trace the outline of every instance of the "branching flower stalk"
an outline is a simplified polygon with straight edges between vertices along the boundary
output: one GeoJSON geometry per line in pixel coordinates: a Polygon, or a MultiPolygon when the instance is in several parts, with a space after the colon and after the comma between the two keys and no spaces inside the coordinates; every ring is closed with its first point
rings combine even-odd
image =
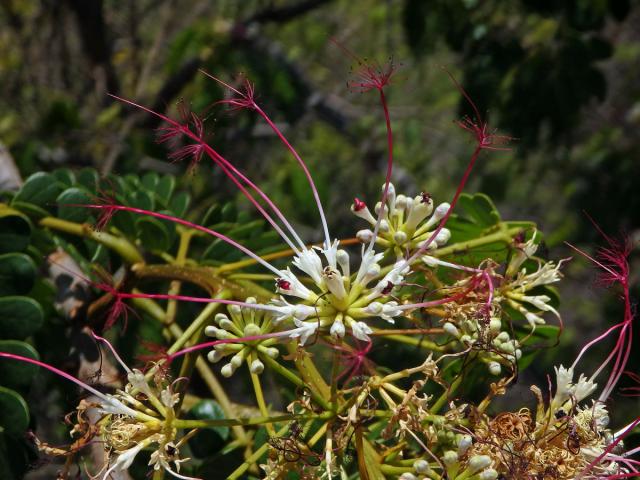
{"type": "MultiPolygon", "coordinates": [[[[149,453],[147,462],[155,477],[199,478],[203,461],[197,457],[198,429],[227,426],[235,429],[226,449],[241,449],[244,459],[228,477],[241,478],[247,471],[265,478],[382,478],[452,480],[623,478],[638,476],[638,447],[624,451],[624,439],[637,430],[638,418],[616,432],[609,427],[609,400],[626,368],[632,349],[633,314],[627,258],[632,247],[603,235],[609,245],[595,258],[574,247],[604,271],[604,283],[621,285],[625,318],[586,344],[570,367],[557,366],[551,387],[531,386],[535,410],[526,404],[501,412],[494,402],[516,379],[525,359],[541,347],[541,339],[559,336],[563,324],[552,286],[561,280],[564,261],[545,261],[535,256],[542,235],[533,227],[501,221],[493,209],[487,215],[498,220],[461,239],[457,236],[465,214],[454,210],[462,200],[467,181],[484,151],[501,150],[506,137],[493,133],[464,89],[451,77],[475,116],[459,121],[459,126],[472,134],[476,143],[451,200],[437,204],[428,192],[398,193],[392,181],[394,160],[391,116],[386,93],[395,70],[393,63],[381,66],[362,59],[344,49],[358,65],[352,89],[378,92],[386,129],[387,159],[382,193],[372,211],[356,196],[350,211],[370,227],[356,232],[353,240],[334,239],[310,170],[295,148],[256,100],[254,85],[245,79],[239,87],[203,72],[225,88],[229,96],[215,104],[255,112],[272,130],[303,171],[318,210],[322,245],[310,247],[275,203],[262,189],[206,140],[205,121],[182,107],[178,121],[129,100],[114,98],[163,120],[157,141],[169,145],[171,161],[208,159],[227,176],[283,241],[287,250],[263,255],[217,227],[206,227],[182,216],[126,204],[107,192],[92,203],[68,205],[99,213],[95,228],[50,217],[42,219],[40,225],[59,234],[91,238],[121,257],[125,279],[114,284],[83,279],[111,305],[104,331],[131,310],[149,313],[172,338],[155,360],[131,369],[108,340],[94,333],[95,340],[107,347],[127,379],[123,388],[106,393],[66,372],[32,358],[0,351],[2,361],[18,361],[40,366],[72,382],[93,396],[78,405],[73,437],[80,433],[104,446],[109,462],[97,475],[104,480],[118,477],[149,453]],[[181,234],[177,253],[145,251],[145,245],[110,225],[120,212],[175,224],[181,234]],[[240,252],[245,258],[211,267],[198,264],[191,239],[205,235],[240,252]],[[189,396],[203,393],[191,381],[200,374],[227,418],[190,419],[189,396]],[[594,373],[577,375],[581,360],[592,347],[616,333],[616,344],[594,373]],[[244,377],[255,400],[251,407],[241,406],[248,398],[234,398],[224,385],[241,385],[244,377]],[[200,314],[184,323],[180,303],[203,305],[200,314]],[[270,404],[274,381],[286,393],[287,403],[270,404]],[[181,292],[185,281],[204,288],[208,296],[181,292]],[[149,291],[147,280],[169,281],[167,291],[149,291]],[[504,251],[485,254],[482,245],[503,244],[504,251]],[[90,408],[100,414],[93,426],[83,419],[90,408]],[[263,440],[255,430],[263,425],[268,438],[263,440]],[[551,317],[560,327],[546,324],[551,317]]],[[[83,453],[74,448],[55,450],[39,440],[41,450],[70,456],[83,453]]],[[[130,316],[130,322],[144,322],[140,316],[130,316]]]]}

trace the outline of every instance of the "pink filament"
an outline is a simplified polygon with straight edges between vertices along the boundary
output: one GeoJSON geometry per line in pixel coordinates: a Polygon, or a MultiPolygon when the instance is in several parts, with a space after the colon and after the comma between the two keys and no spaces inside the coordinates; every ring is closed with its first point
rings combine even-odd
{"type": "Polygon", "coordinates": [[[152,110],[139,104],[114,95],[110,95],[120,101],[138,108],[159,118],[173,126],[181,133],[199,144],[203,147],[210,158],[218,165],[224,164],[227,168],[223,168],[223,172],[239,187],[243,193],[281,236],[285,242],[295,250],[297,250],[285,234],[275,222],[243,187],[241,187],[235,178],[229,174],[229,170],[231,171],[254,190],[267,204],[292,234],[301,246],[305,246],[297,235],[295,231],[282,213],[266,194],[228,161],[207,144],[197,135],[192,132],[189,128],[182,125],[166,116],[152,110]]]}
{"type": "Polygon", "coordinates": [[[231,245],[244,253],[274,273],[279,276],[281,272],[250,250],[232,239],[218,232],[203,226],[170,215],[132,207],[120,205],[100,205],[90,204],[88,205],[74,205],[74,206],[97,209],[121,210],[158,218],[183,225],[208,234],[213,236],[231,245]]]}

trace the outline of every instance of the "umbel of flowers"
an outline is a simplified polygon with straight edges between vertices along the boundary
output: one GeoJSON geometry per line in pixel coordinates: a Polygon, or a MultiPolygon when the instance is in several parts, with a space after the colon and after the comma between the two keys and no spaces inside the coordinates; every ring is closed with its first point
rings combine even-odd
{"type": "MultiPolygon", "coordinates": [[[[385,93],[394,72],[392,64],[380,66],[355,59],[359,64],[354,89],[377,92],[387,128],[388,160],[381,197],[371,210],[357,197],[350,210],[369,225],[355,233],[360,245],[333,238],[312,175],[302,158],[256,101],[251,83],[236,86],[219,81],[231,94],[221,104],[254,112],[266,122],[296,161],[308,180],[318,212],[323,239],[321,245],[309,246],[270,197],[205,139],[204,121],[185,110],[178,121],[127,100],[122,100],[163,120],[159,140],[171,144],[171,159],[209,160],[227,176],[281,238],[288,250],[264,257],[221,232],[173,215],[125,205],[108,196],[86,207],[101,212],[99,238],[126,238],[108,223],[120,211],[175,223],[185,232],[211,236],[241,251],[248,258],[213,269],[188,271],[212,275],[219,288],[212,296],[183,296],[172,286],[165,294],[93,284],[111,298],[115,316],[135,307],[154,315],[159,301],[202,303],[203,311],[183,330],[171,323],[169,333],[174,336],[164,355],[145,370],[129,368],[106,339],[95,337],[108,347],[127,379],[123,388],[107,394],[50,365],[18,355],[0,352],[3,361],[30,362],[72,381],[92,395],[77,406],[73,448],[59,449],[38,441],[43,452],[68,456],[78,454],[78,445],[101,444],[108,462],[97,466],[99,479],[120,478],[147,453],[145,460],[156,479],[168,474],[178,478],[197,478],[199,465],[188,451],[198,428],[231,426],[233,437],[226,448],[242,450],[244,460],[228,477],[234,479],[250,474],[267,478],[341,478],[454,480],[620,478],[637,476],[637,449],[625,450],[623,440],[636,426],[638,419],[617,430],[610,428],[607,401],[624,371],[631,351],[632,314],[626,257],[631,249],[604,236],[609,244],[594,261],[605,273],[605,279],[623,290],[624,319],[585,345],[571,367],[557,366],[552,386],[531,386],[531,401],[505,411],[495,411],[493,402],[514,382],[531,339],[552,318],[562,321],[548,289],[560,280],[562,262],[545,262],[535,256],[540,235],[534,228],[508,230],[499,237],[511,254],[503,259],[487,256],[464,265],[442,252],[468,249],[470,243],[458,242],[449,222],[475,163],[485,150],[502,150],[505,138],[492,132],[464,91],[475,116],[458,123],[474,136],[474,149],[451,201],[437,204],[427,192],[398,193],[391,182],[393,162],[391,119],[385,93]],[[185,397],[196,366],[227,417],[214,420],[186,419],[185,397]],[[421,357],[415,366],[378,365],[370,358],[375,347],[409,344],[421,357]],[[250,377],[257,408],[240,411],[217,380],[216,373],[240,383],[244,374],[250,377]],[[577,374],[581,359],[592,346],[613,335],[619,335],[611,352],[592,375],[577,374]],[[283,413],[267,402],[262,381],[266,377],[282,381],[292,399],[283,413]],[[481,401],[473,402],[465,397],[465,382],[471,378],[480,382],[481,401]],[[265,271],[244,275],[259,280],[234,283],[244,267],[257,265],[265,271]],[[262,441],[252,429],[264,426],[269,439],[262,441]],[[195,358],[204,353],[209,363],[195,358]]],[[[188,235],[183,235],[175,263],[196,263],[188,257],[188,235]]],[[[474,245],[496,241],[489,233],[474,240],[474,245]]]]}

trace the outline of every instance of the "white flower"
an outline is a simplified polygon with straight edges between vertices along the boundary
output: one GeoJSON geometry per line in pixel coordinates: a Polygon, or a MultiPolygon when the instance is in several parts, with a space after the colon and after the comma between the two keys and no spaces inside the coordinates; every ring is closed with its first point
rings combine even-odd
{"type": "Polygon", "coordinates": [[[306,249],[299,252],[294,258],[292,264],[312,278],[316,285],[322,285],[322,274],[323,268],[321,259],[314,248],[310,249],[306,249]]]}
{"type": "Polygon", "coordinates": [[[305,345],[309,338],[314,335],[319,325],[319,322],[307,322],[294,318],[294,322],[297,328],[289,331],[288,337],[293,339],[298,338],[300,345],[305,345]]]}
{"type": "Polygon", "coordinates": [[[313,301],[315,300],[315,295],[306,287],[302,284],[289,268],[285,270],[280,270],[280,279],[288,282],[287,289],[282,288],[282,285],[287,283],[276,281],[276,292],[301,298],[301,299],[313,301]]]}
{"type": "Polygon", "coordinates": [[[338,319],[339,320],[335,320],[330,329],[330,334],[335,338],[343,338],[345,334],[345,327],[342,321],[338,319]]]}
{"type": "Polygon", "coordinates": [[[352,332],[354,337],[360,340],[367,341],[371,340],[367,334],[373,333],[370,327],[364,322],[361,321],[351,322],[351,326],[352,332]]]}
{"type": "Polygon", "coordinates": [[[585,377],[582,373],[574,386],[572,392],[575,397],[577,402],[581,402],[581,401],[589,396],[594,392],[598,385],[585,377]]]}
{"type": "Polygon", "coordinates": [[[379,272],[379,267],[378,263],[381,261],[384,256],[384,253],[380,253],[376,254],[373,250],[368,250],[363,244],[362,248],[361,263],[354,283],[366,285],[369,281],[363,282],[363,278],[369,274],[375,264],[379,272]]]}
{"type": "Polygon", "coordinates": [[[390,323],[395,323],[393,318],[402,314],[402,310],[398,308],[398,303],[394,301],[390,301],[390,302],[383,304],[379,302],[372,302],[364,309],[366,313],[382,318],[390,323]]]}
{"type": "Polygon", "coordinates": [[[279,323],[284,320],[292,318],[295,320],[303,320],[315,314],[315,309],[311,306],[300,304],[293,305],[289,303],[282,297],[272,300],[271,305],[275,306],[273,313],[274,317],[273,320],[275,324],[279,323]]]}
{"type": "Polygon", "coordinates": [[[560,405],[570,398],[574,372],[572,367],[568,368],[568,369],[561,365],[558,367],[554,367],[556,374],[556,393],[554,397],[554,404],[560,405]]]}
{"type": "Polygon", "coordinates": [[[410,268],[409,264],[406,261],[402,260],[395,264],[393,268],[378,282],[372,291],[367,297],[368,300],[372,300],[382,295],[382,292],[390,286],[396,286],[404,281],[404,276],[409,272],[410,268]]]}

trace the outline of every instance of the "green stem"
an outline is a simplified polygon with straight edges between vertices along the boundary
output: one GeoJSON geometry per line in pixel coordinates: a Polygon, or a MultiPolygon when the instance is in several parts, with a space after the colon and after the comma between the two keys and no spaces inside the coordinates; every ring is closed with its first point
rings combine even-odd
{"type": "Polygon", "coordinates": [[[201,428],[231,426],[252,426],[270,424],[282,422],[324,419],[330,418],[332,412],[325,412],[321,414],[308,414],[302,415],[292,414],[247,418],[220,419],[198,420],[176,420],[172,423],[176,428],[183,429],[201,428]]]}
{"type": "Polygon", "coordinates": [[[305,381],[304,381],[288,369],[279,364],[277,361],[267,356],[263,356],[262,359],[271,369],[301,389],[308,389],[314,400],[326,410],[331,410],[329,403],[324,399],[326,398],[321,396],[305,381]]]}
{"type": "MultiPolygon", "coordinates": [[[[197,358],[195,366],[204,382],[220,405],[226,417],[234,417],[235,413],[231,403],[224,389],[215,376],[204,359],[197,358]]],[[[164,312],[160,306],[153,300],[135,298],[131,300],[136,306],[150,314],[154,318],[163,324],[164,312]]],[[[243,444],[248,443],[248,437],[242,426],[234,426],[232,430],[237,440],[243,444]]],[[[170,333],[174,338],[178,339],[182,337],[184,333],[177,324],[173,323],[167,327],[170,333]]]]}
{"type": "Polygon", "coordinates": [[[330,398],[330,388],[326,383],[307,352],[304,350],[298,351],[298,347],[294,342],[290,342],[287,346],[289,352],[294,358],[294,362],[298,371],[304,380],[305,382],[305,386],[310,389],[323,399],[330,398]]]}
{"type": "Polygon", "coordinates": [[[144,262],[143,257],[136,247],[125,238],[119,237],[103,232],[96,231],[90,225],[71,222],[53,217],[44,217],[39,221],[39,225],[43,227],[82,237],[91,239],[115,251],[128,263],[135,263],[144,262]]]}
{"type": "Polygon", "coordinates": [[[466,251],[470,249],[474,248],[499,241],[509,244],[514,236],[523,230],[522,227],[515,227],[508,229],[505,224],[500,224],[500,230],[495,233],[463,242],[459,242],[436,250],[430,254],[436,257],[442,257],[466,251]]]}
{"type": "MultiPolygon", "coordinates": [[[[167,351],[168,354],[172,354],[178,351],[193,337],[197,342],[197,337],[196,335],[206,324],[210,318],[220,306],[222,304],[216,303],[211,303],[206,306],[197,317],[180,335],[167,351]]],[[[226,299],[230,298],[230,293],[227,291],[223,291],[214,297],[216,299],[226,299]]]]}
{"type": "Polygon", "coordinates": [[[432,406],[430,410],[433,413],[437,413],[445,404],[450,397],[460,386],[462,382],[463,376],[459,375],[445,392],[442,393],[442,394],[432,406]]]}
{"type": "MultiPolygon", "coordinates": [[[[241,465],[233,472],[227,477],[227,480],[236,480],[240,478],[247,470],[265,454],[270,446],[268,442],[266,442],[249,456],[242,465],[241,465]]],[[[287,431],[289,427],[286,426],[277,432],[277,437],[283,436],[287,431]]]]}
{"type": "Polygon", "coordinates": [[[385,339],[386,338],[393,340],[400,343],[404,343],[409,345],[422,347],[432,351],[440,352],[445,351],[445,348],[436,344],[436,343],[431,341],[424,338],[418,338],[410,337],[403,335],[385,335],[385,339]]]}
{"type": "MultiPolygon", "coordinates": [[[[268,411],[263,392],[259,376],[251,371],[250,374],[258,407],[261,413],[264,417],[268,417],[268,411]]],[[[247,357],[247,365],[250,370],[251,368],[251,363],[258,357],[253,351],[251,355],[247,357]]],[[[275,436],[275,430],[273,424],[270,423],[265,426],[270,436],[275,436]]]]}

